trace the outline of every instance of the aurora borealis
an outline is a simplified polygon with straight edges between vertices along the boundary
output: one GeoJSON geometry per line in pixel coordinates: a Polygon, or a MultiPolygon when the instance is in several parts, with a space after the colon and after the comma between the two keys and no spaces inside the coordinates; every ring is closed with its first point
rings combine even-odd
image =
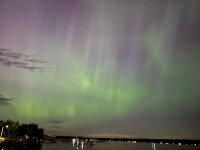
{"type": "Polygon", "coordinates": [[[0,120],[11,119],[23,122],[35,122],[45,129],[47,134],[68,135],[118,136],[157,138],[183,138],[200,139],[199,131],[200,121],[200,66],[200,19],[199,0],[71,0],[1,0],[0,5],[0,120]]]}

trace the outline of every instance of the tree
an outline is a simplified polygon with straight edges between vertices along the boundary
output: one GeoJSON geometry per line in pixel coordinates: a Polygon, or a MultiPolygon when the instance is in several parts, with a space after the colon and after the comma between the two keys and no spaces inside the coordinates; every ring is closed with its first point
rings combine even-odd
{"type": "Polygon", "coordinates": [[[15,122],[11,120],[6,120],[5,125],[8,125],[8,128],[6,128],[6,132],[8,135],[8,137],[13,138],[15,138],[16,134],[19,124],[18,120],[17,122],[15,122]]]}
{"type": "Polygon", "coordinates": [[[17,130],[17,136],[21,138],[25,137],[26,133],[27,135],[28,129],[28,125],[26,124],[22,124],[21,126],[20,124],[17,130]]]}
{"type": "Polygon", "coordinates": [[[1,128],[7,125],[8,125],[8,128],[4,128],[4,135],[11,138],[23,138],[38,139],[42,139],[44,135],[44,130],[40,128],[38,128],[38,125],[33,123],[31,124],[24,124],[20,125],[18,121],[17,122],[10,120],[6,120],[5,122],[1,120],[0,121],[0,126],[1,128]]]}

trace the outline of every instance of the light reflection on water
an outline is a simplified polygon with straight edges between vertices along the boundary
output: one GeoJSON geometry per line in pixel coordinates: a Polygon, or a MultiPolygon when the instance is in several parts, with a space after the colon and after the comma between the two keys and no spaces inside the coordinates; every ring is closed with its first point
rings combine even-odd
{"type": "Polygon", "coordinates": [[[78,143],[57,141],[56,143],[44,143],[41,145],[33,146],[21,145],[15,146],[17,145],[12,145],[4,146],[4,147],[0,145],[0,150],[200,150],[200,146],[198,145],[182,145],[174,144],[146,143],[141,143],[121,142],[95,142],[95,144],[93,145],[82,143],[82,141],[79,141],[78,143]]]}

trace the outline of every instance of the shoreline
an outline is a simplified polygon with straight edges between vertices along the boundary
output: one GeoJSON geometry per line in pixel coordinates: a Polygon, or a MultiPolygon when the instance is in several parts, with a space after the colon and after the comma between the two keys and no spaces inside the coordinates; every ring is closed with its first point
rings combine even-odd
{"type": "Polygon", "coordinates": [[[56,136],[55,135],[56,139],[67,140],[71,139],[78,138],[82,140],[91,139],[98,141],[106,142],[109,141],[123,142],[142,143],[154,143],[167,144],[165,143],[170,144],[183,144],[187,145],[196,144],[200,145],[200,140],[193,139],[195,140],[187,139],[158,139],[142,138],[115,138],[99,137],[92,137],[76,136],[56,136]]]}
{"type": "Polygon", "coordinates": [[[39,145],[43,143],[56,143],[57,140],[61,140],[64,142],[70,142],[74,139],[77,139],[85,141],[88,140],[93,140],[96,142],[123,142],[140,143],[153,143],[166,144],[170,144],[187,145],[200,145],[200,140],[182,139],[157,139],[139,138],[116,138],[96,137],[92,137],[74,136],[46,136],[45,138],[38,140],[40,139],[6,139],[5,141],[1,142],[0,141],[0,145],[11,144],[11,143],[14,144],[31,145],[39,145]]]}

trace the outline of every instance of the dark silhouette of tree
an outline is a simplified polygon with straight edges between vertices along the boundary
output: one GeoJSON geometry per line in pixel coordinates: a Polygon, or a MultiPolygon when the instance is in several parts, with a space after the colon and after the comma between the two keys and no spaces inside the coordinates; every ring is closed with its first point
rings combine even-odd
{"type": "Polygon", "coordinates": [[[20,125],[18,121],[17,122],[10,120],[6,120],[5,122],[1,120],[0,121],[0,128],[4,127],[4,136],[11,138],[11,139],[22,138],[34,139],[38,139],[38,140],[43,138],[44,136],[44,130],[40,128],[38,128],[38,125],[33,123],[31,124],[24,124],[20,125]],[[5,128],[5,126],[8,126],[8,128],[5,128]]]}
{"type": "Polygon", "coordinates": [[[5,129],[6,133],[7,131],[8,137],[13,138],[15,138],[19,124],[18,120],[17,122],[15,122],[11,120],[5,120],[7,121],[3,124],[8,125],[8,128],[5,129]]]}
{"type": "Polygon", "coordinates": [[[29,124],[28,127],[28,135],[30,139],[31,137],[31,139],[38,136],[38,125],[34,124],[29,124]]]}
{"type": "Polygon", "coordinates": [[[24,138],[25,136],[26,134],[27,136],[28,130],[28,125],[26,124],[22,124],[21,126],[20,124],[17,130],[17,136],[20,138],[24,138]]]}
{"type": "Polygon", "coordinates": [[[1,129],[3,125],[4,127],[4,121],[2,120],[0,120],[0,125],[1,129]]]}
{"type": "Polygon", "coordinates": [[[18,129],[18,136],[22,138],[27,137],[25,138],[36,139],[42,139],[44,135],[44,130],[37,127],[39,126],[36,124],[23,124],[19,126],[18,129]]]}

